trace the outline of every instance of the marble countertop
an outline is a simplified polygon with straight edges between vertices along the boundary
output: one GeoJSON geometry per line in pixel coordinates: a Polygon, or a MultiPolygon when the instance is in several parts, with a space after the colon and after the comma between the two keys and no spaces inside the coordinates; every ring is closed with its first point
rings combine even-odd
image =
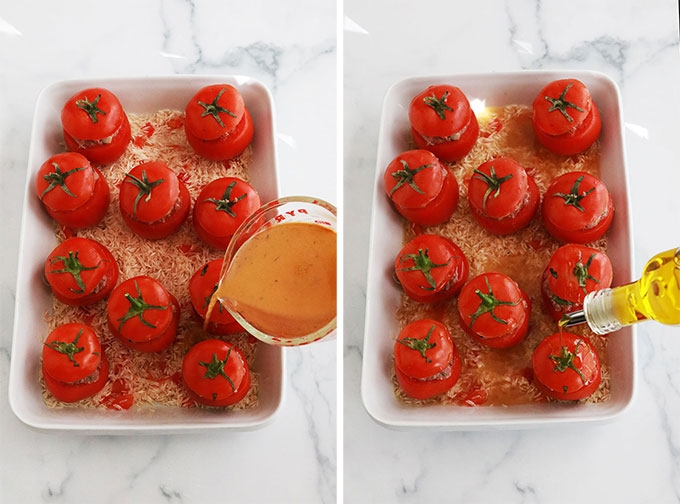
{"type": "Polygon", "coordinates": [[[278,2],[271,0],[244,3],[211,1],[91,2],[80,0],[66,4],[17,2],[4,4],[0,10],[0,158],[0,228],[4,243],[0,251],[0,476],[0,503],[130,503],[267,502],[330,503],[336,500],[337,438],[336,344],[326,342],[284,351],[287,371],[283,405],[271,423],[259,429],[245,432],[214,431],[206,434],[117,436],[82,436],[74,433],[42,432],[26,427],[14,416],[7,401],[21,216],[34,105],[41,89],[63,79],[161,76],[181,74],[246,75],[258,79],[271,90],[275,106],[280,195],[305,194],[337,203],[336,152],[337,22],[334,0],[278,2]]]}
{"type": "Polygon", "coordinates": [[[655,253],[680,244],[680,229],[676,223],[680,208],[676,187],[680,180],[677,116],[680,111],[680,52],[678,42],[678,4],[673,0],[651,0],[643,5],[634,0],[613,0],[561,2],[503,0],[483,2],[401,2],[344,0],[344,221],[344,420],[343,484],[345,502],[404,503],[439,502],[484,503],[571,503],[575,502],[672,503],[680,502],[680,331],[651,322],[638,325],[638,392],[630,409],[610,423],[529,430],[500,430],[476,432],[436,432],[386,429],[371,419],[364,408],[360,395],[368,241],[379,124],[383,98],[391,85],[407,77],[537,69],[583,69],[604,72],[616,81],[622,93],[625,139],[633,213],[635,272],[639,274],[645,261],[655,253]]]}

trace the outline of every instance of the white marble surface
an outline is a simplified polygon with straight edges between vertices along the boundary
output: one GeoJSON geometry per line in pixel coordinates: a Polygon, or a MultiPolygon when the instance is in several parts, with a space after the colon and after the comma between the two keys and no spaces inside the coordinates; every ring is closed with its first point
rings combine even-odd
{"type": "Polygon", "coordinates": [[[7,402],[20,222],[34,104],[41,88],[61,79],[184,74],[242,74],[257,78],[270,88],[275,101],[280,194],[313,194],[336,204],[336,64],[337,60],[336,7],[334,0],[251,1],[173,0],[98,2],[79,1],[67,2],[3,2],[0,6],[0,148],[0,234],[3,238],[0,256],[0,503],[189,503],[212,502],[266,503],[328,503],[336,501],[337,437],[336,351],[333,342],[286,350],[287,382],[283,407],[272,423],[252,432],[215,432],[195,435],[89,436],[30,430],[14,417],[7,402]]]}
{"type": "Polygon", "coordinates": [[[360,383],[370,206],[382,99],[391,84],[410,76],[531,69],[589,69],[605,72],[619,84],[623,99],[627,156],[632,196],[636,273],[653,253],[680,245],[678,184],[680,180],[680,147],[677,117],[680,112],[680,52],[678,42],[678,3],[674,0],[585,0],[566,2],[539,0],[502,0],[479,2],[425,2],[344,0],[344,141],[345,289],[344,410],[344,496],[346,502],[401,503],[444,502],[479,503],[680,503],[680,329],[649,323],[639,325],[639,375],[638,394],[630,410],[612,423],[555,429],[478,432],[393,431],[379,426],[368,416],[360,400],[360,383]]]}

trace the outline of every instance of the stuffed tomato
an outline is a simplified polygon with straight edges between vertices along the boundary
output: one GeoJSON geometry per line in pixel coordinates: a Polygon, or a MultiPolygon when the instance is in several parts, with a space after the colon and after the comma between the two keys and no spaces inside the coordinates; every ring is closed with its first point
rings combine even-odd
{"type": "Polygon", "coordinates": [[[68,150],[80,153],[86,157],[94,164],[103,165],[112,163],[122,156],[131,140],[131,132],[128,118],[118,98],[109,90],[102,88],[89,88],[81,91],[72,96],[64,105],[61,112],[61,117],[64,139],[68,150]]]}
{"type": "Polygon", "coordinates": [[[458,311],[461,327],[471,336],[483,345],[494,348],[505,348],[513,346],[520,342],[527,335],[531,308],[530,300],[528,296],[513,279],[506,275],[494,271],[476,276],[464,285],[458,297],[458,311]]]}
{"type": "Polygon", "coordinates": [[[107,321],[109,329],[124,345],[132,349],[144,352],[159,352],[167,348],[175,339],[179,323],[180,307],[176,298],[170,293],[156,280],[147,276],[138,276],[126,280],[114,288],[107,301],[107,321]]]}
{"type": "Polygon", "coordinates": [[[544,194],[541,210],[543,224],[547,231],[555,238],[564,242],[585,243],[596,241],[606,233],[612,223],[614,212],[613,200],[606,186],[599,178],[584,172],[576,171],[566,173],[553,180],[544,194]]]}
{"type": "Polygon", "coordinates": [[[59,401],[71,403],[91,397],[100,391],[105,385],[108,380],[109,370],[109,364],[100,342],[99,338],[92,327],[78,323],[66,323],[55,328],[48,336],[43,345],[41,366],[46,388],[59,401]]]}
{"type": "Polygon", "coordinates": [[[244,399],[250,389],[251,379],[249,367],[243,353],[236,347],[224,341],[215,339],[207,339],[193,345],[185,355],[182,365],[182,379],[188,393],[195,401],[206,406],[223,407],[233,405],[244,399]]]}
{"type": "Polygon", "coordinates": [[[577,79],[561,79],[549,83],[539,92],[532,104],[532,125],[537,139],[545,147],[556,154],[565,155],[573,155],[584,151],[596,141],[601,131],[601,119],[599,111],[586,85],[577,79]]]}
{"type": "Polygon", "coordinates": [[[468,277],[469,271],[469,263],[463,251],[453,242],[446,237],[430,234],[423,234],[417,236],[407,243],[399,252],[394,265],[396,277],[407,296],[416,301],[424,303],[434,303],[451,298],[459,292],[468,277]]]}
{"type": "Polygon", "coordinates": [[[237,228],[260,207],[261,203],[259,195],[252,186],[243,180],[232,177],[224,177],[212,181],[204,186],[196,200],[194,205],[192,223],[197,234],[203,242],[216,249],[225,249],[237,228]]]}
{"type": "Polygon", "coordinates": [[[119,270],[117,262],[109,250],[102,244],[94,240],[81,237],[74,237],[65,240],[54,248],[45,261],[44,270],[45,277],[54,295],[59,301],[72,306],[82,306],[95,303],[107,297],[116,285],[119,277],[119,270]]]}
{"type": "Polygon", "coordinates": [[[541,291],[544,307],[553,319],[557,321],[566,313],[581,309],[586,295],[591,292],[610,287],[613,276],[613,269],[607,254],[596,249],[578,244],[567,244],[557,249],[551,257],[542,275],[541,291]]]}
{"type": "Polygon", "coordinates": [[[106,180],[98,169],[92,166],[87,158],[80,154],[71,152],[55,154],[42,164],[36,176],[35,189],[45,211],[58,223],[74,229],[91,227],[99,223],[105,215],[110,203],[110,190],[106,180]]]}
{"type": "Polygon", "coordinates": [[[506,157],[500,157],[488,161],[479,166],[474,172],[468,184],[468,201],[474,218],[482,227],[491,233],[499,235],[505,235],[513,233],[527,226],[537,211],[540,201],[540,195],[538,187],[534,180],[518,162],[506,157]]]}
{"type": "Polygon", "coordinates": [[[446,222],[451,216],[457,207],[459,198],[459,187],[455,178],[444,165],[440,163],[436,156],[427,150],[418,149],[403,152],[390,162],[385,171],[383,179],[386,194],[390,199],[396,211],[409,221],[426,226],[430,226],[446,222]]]}
{"type": "MultiPolygon", "coordinates": [[[[205,320],[210,301],[218,286],[223,263],[223,258],[218,258],[207,263],[193,274],[189,282],[189,291],[193,310],[195,314],[201,321],[205,322],[205,320]]],[[[218,301],[215,305],[210,316],[206,329],[209,333],[222,335],[238,333],[244,330],[234,318],[223,304],[218,301]]]]}
{"type": "Polygon", "coordinates": [[[455,162],[467,155],[474,145],[479,135],[479,124],[466,96],[460,88],[449,85],[435,85],[429,87],[414,97],[410,103],[408,115],[415,144],[420,148],[432,151],[442,162],[455,162]]]}
{"type": "Polygon", "coordinates": [[[250,144],[254,135],[254,127],[252,118],[239,91],[233,86],[226,84],[214,84],[200,89],[190,100],[186,105],[184,126],[187,140],[196,153],[208,159],[216,161],[224,161],[240,155],[250,144]]]}
{"type": "Polygon", "coordinates": [[[120,186],[119,197],[119,204],[122,217],[127,226],[136,234],[146,239],[155,240],[167,237],[176,232],[186,219],[190,211],[191,199],[188,189],[172,170],[163,161],[141,163],[128,172],[120,186]]]}

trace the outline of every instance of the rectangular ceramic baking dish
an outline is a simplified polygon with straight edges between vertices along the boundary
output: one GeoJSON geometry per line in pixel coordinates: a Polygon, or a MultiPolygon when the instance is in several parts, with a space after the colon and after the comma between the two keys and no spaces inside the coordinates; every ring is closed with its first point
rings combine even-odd
{"type": "Polygon", "coordinates": [[[460,87],[470,101],[489,107],[516,104],[530,105],[541,88],[552,80],[569,77],[578,79],[585,83],[599,108],[602,118],[600,173],[613,198],[616,211],[615,222],[609,230],[608,253],[613,265],[617,284],[632,282],[632,235],[625,155],[621,98],[616,83],[601,73],[582,71],[519,71],[521,72],[455,75],[409,78],[392,85],[385,96],[380,126],[374,187],[367,282],[367,293],[361,392],[366,411],[379,423],[389,427],[453,430],[528,428],[557,424],[603,421],[612,419],[626,410],[634,398],[636,369],[635,327],[626,328],[609,337],[608,348],[611,377],[611,399],[605,402],[593,404],[546,403],[507,407],[495,406],[466,407],[436,404],[415,407],[402,404],[395,396],[391,379],[393,342],[398,330],[394,314],[400,302],[400,290],[392,279],[393,260],[402,245],[402,219],[391,207],[382,187],[382,178],[385,168],[392,159],[408,148],[407,143],[410,133],[408,110],[411,98],[430,85],[445,83],[460,87]]]}
{"type": "Polygon", "coordinates": [[[259,193],[263,203],[278,198],[278,191],[273,99],[269,90],[257,80],[243,76],[204,75],[64,81],[56,83],[43,90],[37,99],[29,151],[20,242],[12,352],[9,385],[9,397],[12,410],[21,421],[34,428],[107,434],[188,432],[216,429],[255,429],[263,426],[272,419],[282,403],[284,386],[284,357],[282,348],[259,343],[254,370],[260,374],[260,395],[257,407],[237,411],[196,408],[158,407],[139,407],[124,411],[77,408],[60,409],[48,408],[43,401],[39,382],[41,342],[48,332],[42,315],[51,307],[50,293],[42,286],[42,269],[45,259],[56,244],[52,222],[42,208],[34,191],[34,175],[42,163],[52,155],[63,150],[60,111],[67,99],[78,91],[90,87],[105,87],[117,95],[127,113],[149,113],[164,109],[184,110],[187,102],[202,86],[218,83],[228,83],[238,88],[252,116],[256,130],[252,146],[253,155],[249,170],[250,182],[259,193]]]}

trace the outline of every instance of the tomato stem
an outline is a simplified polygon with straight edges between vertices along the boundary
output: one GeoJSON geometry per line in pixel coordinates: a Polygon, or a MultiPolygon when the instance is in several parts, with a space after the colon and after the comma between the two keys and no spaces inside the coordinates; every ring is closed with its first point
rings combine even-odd
{"type": "Polygon", "coordinates": [[[231,200],[231,193],[236,185],[236,181],[232,181],[227,187],[221,199],[213,198],[207,198],[203,201],[208,201],[214,203],[216,206],[216,211],[223,211],[232,217],[236,218],[237,216],[233,210],[233,206],[247,196],[245,193],[235,199],[231,200]]]}
{"type": "Polygon", "coordinates": [[[146,310],[166,310],[170,305],[163,306],[155,305],[150,305],[144,301],[142,294],[137,282],[135,280],[134,284],[138,295],[135,299],[131,294],[125,293],[125,298],[130,302],[130,307],[124,316],[118,319],[120,323],[117,330],[120,332],[124,323],[130,319],[138,317],[143,325],[151,328],[155,328],[157,327],[144,319],[143,315],[146,310]]]}
{"type": "Polygon", "coordinates": [[[503,305],[515,306],[519,304],[520,300],[515,302],[507,301],[502,301],[496,298],[491,287],[488,277],[485,277],[486,284],[488,289],[488,294],[483,292],[479,289],[476,289],[475,292],[481,300],[481,302],[476,311],[471,316],[470,329],[478,317],[486,313],[489,313],[492,319],[499,323],[507,325],[507,321],[502,319],[496,315],[494,311],[496,307],[503,305]]]}
{"type": "Polygon", "coordinates": [[[548,355],[548,358],[555,363],[553,371],[556,372],[564,372],[568,369],[571,369],[577,373],[585,386],[586,380],[581,370],[575,365],[574,361],[577,355],[579,347],[583,341],[577,340],[574,352],[569,351],[566,346],[562,346],[558,355],[548,355]]]}
{"type": "Polygon", "coordinates": [[[573,269],[573,273],[577,279],[579,286],[585,294],[586,290],[586,283],[588,279],[592,280],[596,283],[600,283],[598,279],[594,277],[589,273],[589,269],[596,255],[597,254],[592,253],[585,265],[581,263],[580,258],[575,265],[573,269]]]}
{"type": "Polygon", "coordinates": [[[47,174],[43,175],[43,179],[49,183],[48,187],[40,194],[41,200],[45,194],[57,187],[60,187],[68,196],[76,198],[77,196],[70,191],[66,184],[66,178],[74,173],[87,169],[87,167],[77,167],[62,173],[60,166],[55,162],[51,162],[52,166],[54,167],[54,171],[47,174]]]}
{"type": "Polygon", "coordinates": [[[231,111],[219,105],[218,102],[221,96],[226,90],[226,88],[222,88],[211,103],[205,103],[198,100],[198,104],[204,107],[204,112],[200,115],[203,117],[210,115],[216,120],[221,127],[225,127],[225,125],[219,116],[220,112],[226,113],[232,117],[237,118],[237,115],[231,111]]]}
{"type": "Polygon", "coordinates": [[[566,193],[555,192],[552,196],[562,197],[565,201],[565,205],[569,205],[573,206],[579,210],[584,213],[585,209],[580,203],[582,199],[583,199],[596,189],[593,187],[586,192],[580,193],[579,192],[580,185],[584,179],[584,175],[580,175],[575,181],[569,193],[565,194],[566,193]]]}
{"type": "MultiPolygon", "coordinates": [[[[221,376],[227,380],[232,387],[232,391],[236,390],[235,385],[231,379],[224,370],[224,368],[229,359],[232,348],[230,347],[227,352],[225,359],[223,361],[218,359],[217,354],[213,352],[212,361],[210,362],[205,362],[199,361],[198,364],[206,368],[206,371],[203,378],[214,380],[217,376],[221,376]]],[[[216,399],[215,394],[213,394],[213,399],[216,399]]]]}
{"type": "Polygon", "coordinates": [[[432,261],[429,256],[429,249],[418,249],[418,253],[412,254],[405,254],[399,258],[400,262],[404,262],[412,259],[415,265],[397,270],[401,272],[419,271],[424,275],[430,286],[430,288],[425,288],[425,290],[435,290],[436,286],[436,282],[432,276],[431,270],[435,268],[447,266],[451,262],[450,258],[446,263],[437,264],[432,261]]]}
{"type": "Polygon", "coordinates": [[[426,355],[427,350],[436,347],[436,343],[429,343],[429,339],[433,333],[435,329],[435,324],[430,329],[425,337],[421,338],[409,337],[405,337],[401,339],[397,339],[397,342],[401,343],[409,348],[418,352],[424,358],[426,363],[432,362],[426,355]]]}
{"type": "Polygon", "coordinates": [[[482,207],[485,212],[488,198],[491,194],[491,193],[495,191],[494,198],[499,196],[502,184],[513,177],[513,173],[499,178],[496,174],[494,166],[491,165],[489,175],[477,169],[473,170],[477,177],[472,177],[487,183],[488,187],[484,194],[482,207]]]}
{"type": "Polygon", "coordinates": [[[149,181],[148,177],[145,170],[143,170],[141,179],[129,173],[126,174],[126,181],[136,186],[139,190],[134,202],[133,209],[133,214],[136,216],[139,201],[145,196],[145,203],[151,200],[151,192],[153,188],[163,183],[164,181],[164,177],[154,181],[149,181]]]}
{"type": "Polygon", "coordinates": [[[50,266],[58,262],[62,262],[64,266],[62,269],[49,271],[50,274],[58,274],[67,273],[72,275],[79,289],[75,289],[69,288],[70,291],[76,294],[80,294],[84,293],[86,289],[86,285],[81,275],[82,271],[96,270],[101,264],[101,260],[95,265],[91,267],[87,267],[82,264],[78,258],[79,252],[68,251],[68,256],[56,256],[50,259],[50,266]]]}
{"type": "Polygon", "coordinates": [[[84,347],[78,347],[77,344],[79,339],[84,331],[85,330],[81,328],[72,342],[54,341],[49,343],[45,343],[45,345],[54,350],[65,355],[67,355],[68,359],[72,362],[74,367],[79,367],[79,365],[74,358],[75,354],[84,351],[84,347]]]}
{"type": "Polygon", "coordinates": [[[391,176],[397,180],[397,184],[392,189],[389,194],[391,198],[392,194],[404,185],[407,184],[415,191],[420,194],[425,194],[423,190],[420,189],[414,180],[416,174],[425,169],[432,167],[432,164],[425,164],[413,169],[410,168],[405,160],[400,160],[402,165],[403,169],[392,172],[391,176]]]}
{"type": "Polygon", "coordinates": [[[581,112],[586,112],[582,108],[573,103],[566,100],[565,98],[567,92],[573,83],[569,82],[558,98],[553,98],[546,95],[544,98],[551,103],[551,107],[547,110],[550,112],[557,110],[570,122],[573,122],[573,118],[568,114],[567,109],[570,107],[575,109],[581,112]]]}
{"type": "Polygon", "coordinates": [[[441,120],[445,120],[446,117],[445,112],[454,110],[446,104],[446,100],[450,94],[449,91],[445,91],[441,98],[436,98],[436,95],[428,96],[424,97],[423,101],[425,104],[433,109],[441,120]]]}
{"type": "Polygon", "coordinates": [[[98,107],[98,103],[101,97],[101,94],[98,94],[92,103],[90,102],[86,96],[84,99],[76,100],[76,106],[86,112],[90,119],[94,124],[98,123],[98,119],[97,114],[107,115],[105,114],[107,113],[98,107]]]}

